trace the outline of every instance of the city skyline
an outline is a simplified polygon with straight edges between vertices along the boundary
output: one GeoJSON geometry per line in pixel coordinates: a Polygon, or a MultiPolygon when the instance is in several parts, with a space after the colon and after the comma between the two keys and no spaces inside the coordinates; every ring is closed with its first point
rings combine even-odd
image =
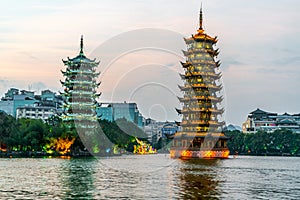
{"type": "MultiPolygon", "coordinates": [[[[54,91],[62,90],[59,82],[62,78],[60,71],[63,67],[62,60],[68,56],[75,57],[79,51],[79,37],[84,34],[85,52],[88,57],[95,58],[89,55],[96,55],[97,60],[103,63],[102,55],[94,54],[96,49],[111,38],[130,31],[148,28],[160,29],[175,32],[185,37],[195,34],[198,27],[199,1],[154,1],[150,4],[143,1],[104,1],[100,3],[96,1],[86,1],[82,2],[75,0],[70,3],[55,1],[48,2],[32,1],[20,2],[14,1],[2,3],[4,10],[0,15],[0,32],[1,36],[0,45],[0,56],[2,63],[0,69],[0,92],[2,96],[11,87],[26,89],[30,86],[32,90],[39,90],[50,89],[54,91]]],[[[296,23],[300,18],[298,11],[300,2],[293,0],[285,1],[281,0],[274,2],[269,0],[261,1],[244,1],[232,0],[226,1],[216,0],[214,1],[203,1],[204,21],[204,29],[210,36],[218,36],[220,52],[218,58],[222,61],[221,69],[223,76],[223,83],[225,90],[225,119],[228,124],[241,125],[245,120],[248,113],[259,107],[265,110],[282,113],[286,112],[300,113],[299,96],[297,91],[300,86],[300,70],[298,66],[300,62],[298,46],[300,39],[296,37],[300,30],[296,23]]],[[[127,60],[136,60],[130,65],[139,66],[145,64],[152,73],[158,74],[153,81],[157,82],[162,81],[164,69],[169,66],[174,67],[171,77],[173,86],[180,81],[180,77],[174,78],[180,67],[180,56],[162,56],[161,52],[143,52],[130,54],[127,58],[115,64],[128,67],[127,60]],[[160,68],[155,67],[153,59],[157,59],[157,63],[164,66],[160,68]]],[[[113,70],[103,78],[99,92],[103,92],[103,97],[98,100],[106,102],[110,99],[109,86],[121,77],[110,77],[115,74],[113,70]]],[[[141,107],[145,117],[151,112],[142,107],[154,106],[159,110],[162,106],[153,100],[141,107]]],[[[182,37],[181,42],[171,47],[177,49],[176,54],[182,49],[186,49],[182,37]]],[[[173,113],[167,109],[166,119],[175,120],[175,108],[173,113]]],[[[106,68],[100,64],[99,72],[106,68]]],[[[120,101],[123,96],[119,96],[115,99],[120,101]]],[[[172,100],[172,105],[177,102],[172,100]]]]}

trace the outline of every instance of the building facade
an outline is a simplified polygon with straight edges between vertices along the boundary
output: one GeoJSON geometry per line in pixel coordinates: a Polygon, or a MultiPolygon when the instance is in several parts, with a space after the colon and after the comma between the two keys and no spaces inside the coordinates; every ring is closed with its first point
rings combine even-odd
{"type": "Polygon", "coordinates": [[[49,90],[42,91],[40,96],[31,91],[21,90],[14,88],[10,88],[1,99],[0,104],[0,109],[12,116],[16,118],[26,117],[34,119],[43,119],[47,118],[48,114],[48,108],[51,110],[51,114],[55,115],[61,113],[62,97],[49,90]],[[35,113],[39,113],[36,115],[31,113],[33,109],[35,113]]]}
{"type": "Polygon", "coordinates": [[[35,105],[37,106],[30,106],[18,107],[16,111],[16,118],[24,118],[37,119],[41,119],[44,121],[45,121],[52,116],[57,114],[57,111],[55,107],[50,107],[35,105]]]}
{"type": "Polygon", "coordinates": [[[118,119],[125,118],[126,120],[134,123],[140,127],[144,127],[144,118],[139,111],[136,103],[131,103],[126,102],[122,103],[101,103],[99,107],[97,107],[96,112],[97,112],[97,116],[103,119],[110,121],[114,121],[118,119]]]}
{"type": "Polygon", "coordinates": [[[3,98],[0,102],[0,110],[1,110],[6,113],[12,116],[14,116],[14,101],[12,100],[7,100],[9,99],[5,100],[3,98]]]}
{"type": "Polygon", "coordinates": [[[249,113],[249,114],[245,122],[243,123],[242,128],[243,133],[254,133],[258,131],[274,132],[276,130],[280,130],[285,129],[290,130],[296,133],[300,133],[300,114],[290,114],[286,113],[282,114],[267,112],[262,110],[258,108],[254,111],[249,113]]]}
{"type": "Polygon", "coordinates": [[[179,128],[177,124],[174,122],[167,122],[169,121],[163,122],[159,122],[150,118],[146,118],[148,119],[145,119],[145,125],[143,128],[144,132],[146,133],[148,137],[148,141],[153,145],[155,145],[161,138],[165,139],[166,138],[171,138],[174,134],[178,132],[179,128]]]}

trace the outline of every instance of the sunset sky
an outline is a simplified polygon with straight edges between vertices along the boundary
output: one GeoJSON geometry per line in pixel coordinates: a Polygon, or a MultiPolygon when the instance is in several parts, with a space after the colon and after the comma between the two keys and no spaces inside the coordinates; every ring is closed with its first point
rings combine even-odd
{"type": "MultiPolygon", "coordinates": [[[[84,35],[84,49],[87,56],[101,61],[99,69],[102,73],[98,80],[103,82],[99,89],[103,94],[99,100],[104,102],[113,101],[136,101],[140,110],[145,117],[151,116],[160,120],[176,120],[180,119],[173,108],[181,106],[175,97],[181,94],[176,85],[182,83],[177,73],[183,72],[179,64],[180,60],[184,60],[180,51],[186,48],[182,38],[195,34],[198,27],[199,9],[201,1],[191,0],[186,1],[178,0],[90,0],[82,1],[76,0],[62,1],[58,0],[44,1],[31,0],[21,1],[14,0],[8,1],[1,0],[0,27],[0,93],[1,97],[11,86],[22,89],[29,89],[39,92],[44,89],[50,89],[56,92],[62,90],[59,80],[63,78],[60,71],[65,69],[61,60],[78,55],[80,35],[84,35]]],[[[218,36],[219,40],[217,47],[221,49],[218,58],[222,61],[221,70],[223,75],[225,118],[227,124],[241,125],[248,113],[258,108],[272,112],[279,112],[300,113],[300,40],[299,36],[300,32],[300,0],[295,0],[203,0],[204,22],[204,28],[209,35],[218,36]]]]}

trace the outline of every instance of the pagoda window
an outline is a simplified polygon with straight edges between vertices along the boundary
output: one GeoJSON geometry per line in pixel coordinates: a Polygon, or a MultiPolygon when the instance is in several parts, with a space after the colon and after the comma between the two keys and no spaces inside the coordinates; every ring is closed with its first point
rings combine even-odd
{"type": "Polygon", "coordinates": [[[181,144],[181,140],[178,140],[177,142],[177,146],[180,147],[181,147],[182,143],[181,144]]]}
{"type": "Polygon", "coordinates": [[[196,54],[196,58],[200,58],[204,55],[201,54],[196,54]]]}
{"type": "Polygon", "coordinates": [[[201,42],[197,43],[196,47],[198,48],[202,48],[203,47],[203,43],[199,43],[201,42]]]}
{"type": "Polygon", "coordinates": [[[182,141],[182,146],[185,147],[187,146],[187,141],[185,140],[182,141]]]}

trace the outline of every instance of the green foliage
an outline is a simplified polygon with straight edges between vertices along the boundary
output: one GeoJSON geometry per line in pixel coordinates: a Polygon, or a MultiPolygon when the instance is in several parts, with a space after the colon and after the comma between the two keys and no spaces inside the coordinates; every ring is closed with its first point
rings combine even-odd
{"type": "Polygon", "coordinates": [[[118,119],[118,120],[114,122],[110,122],[106,120],[99,120],[99,121],[101,128],[105,135],[110,141],[113,146],[114,143],[117,147],[127,150],[125,151],[133,152],[134,148],[134,145],[137,145],[135,138],[136,137],[142,140],[146,141],[147,136],[144,132],[133,123],[128,121],[125,119],[118,119]]]}
{"type": "Polygon", "coordinates": [[[272,133],[262,132],[264,131],[259,131],[253,134],[245,134],[238,131],[231,131],[225,132],[226,136],[232,138],[228,142],[228,146],[232,154],[236,153],[245,154],[259,154],[263,155],[267,154],[272,155],[283,155],[281,154],[290,155],[300,155],[300,134],[294,133],[289,130],[277,130],[272,133]]]}
{"type": "MultiPolygon", "coordinates": [[[[79,137],[75,126],[70,123],[66,124],[57,116],[50,117],[45,123],[41,120],[31,119],[19,119],[17,120],[11,116],[4,113],[0,113],[0,145],[3,146],[9,150],[14,150],[27,152],[32,151],[45,151],[45,147],[51,140],[66,138],[70,139],[75,138],[74,142],[71,147],[71,152],[77,153],[82,151],[87,148],[83,144],[82,139],[87,139],[85,138],[79,137]]],[[[134,151],[134,145],[137,145],[135,138],[146,141],[147,135],[138,127],[134,123],[130,122],[125,119],[120,119],[115,122],[111,122],[104,120],[99,120],[101,130],[95,130],[95,135],[89,137],[88,142],[91,142],[89,150],[91,150],[100,155],[104,155],[107,149],[110,149],[110,153],[112,153],[114,148],[120,148],[130,152],[134,151]]]]}
{"type": "Polygon", "coordinates": [[[7,141],[10,135],[14,130],[15,132],[14,128],[16,124],[16,120],[12,116],[8,115],[4,112],[0,112],[0,144],[8,143],[7,142],[7,141]]]}
{"type": "Polygon", "coordinates": [[[44,138],[48,131],[47,128],[46,124],[42,123],[44,122],[40,120],[28,119],[20,119],[16,121],[16,126],[10,134],[7,141],[7,145],[11,147],[12,148],[17,149],[21,151],[29,151],[29,150],[33,151],[38,151],[42,150],[42,147],[44,143],[44,138]]]}
{"type": "Polygon", "coordinates": [[[125,118],[120,118],[122,119],[117,119],[115,123],[116,123],[118,127],[122,130],[123,133],[128,134],[131,136],[136,137],[142,139],[146,139],[147,137],[147,135],[135,124],[131,122],[126,120],[125,118]]]}
{"type": "MultiPolygon", "coordinates": [[[[56,116],[49,118],[45,123],[41,120],[27,119],[19,119],[17,120],[3,112],[0,112],[0,142],[1,148],[7,148],[8,150],[29,151],[43,151],[43,148],[49,139],[58,138],[74,138],[75,140],[71,148],[73,152],[79,152],[85,149],[80,137],[78,135],[75,126],[71,126],[62,122],[60,118],[56,116]]],[[[231,131],[225,132],[226,136],[231,138],[228,142],[228,146],[232,154],[238,153],[241,154],[266,155],[300,155],[300,135],[287,130],[276,130],[275,132],[271,133],[260,131],[253,134],[245,134],[238,131],[231,131]]],[[[137,143],[135,137],[140,139],[146,141],[147,135],[138,127],[125,119],[120,119],[115,122],[111,122],[104,120],[99,120],[101,130],[96,130],[96,134],[92,141],[93,141],[92,148],[96,153],[105,154],[106,149],[110,149],[117,148],[125,149],[126,151],[133,152],[134,147],[137,143]]],[[[158,149],[162,148],[163,144],[162,139],[154,146],[158,149]]]]}

